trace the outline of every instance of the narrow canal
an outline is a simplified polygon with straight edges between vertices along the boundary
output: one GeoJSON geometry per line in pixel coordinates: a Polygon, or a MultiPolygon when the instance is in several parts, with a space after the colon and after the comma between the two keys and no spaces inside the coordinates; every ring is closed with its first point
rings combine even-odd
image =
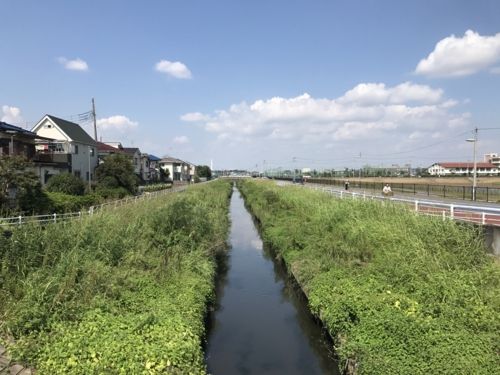
{"type": "Polygon", "coordinates": [[[259,234],[239,192],[235,189],[232,196],[230,211],[231,223],[230,242],[231,248],[226,267],[223,271],[217,289],[217,302],[215,311],[210,318],[206,352],[206,359],[209,373],[214,375],[237,374],[340,374],[329,350],[330,346],[320,327],[309,313],[305,299],[287,276],[282,266],[273,261],[269,253],[265,250],[259,234]]]}

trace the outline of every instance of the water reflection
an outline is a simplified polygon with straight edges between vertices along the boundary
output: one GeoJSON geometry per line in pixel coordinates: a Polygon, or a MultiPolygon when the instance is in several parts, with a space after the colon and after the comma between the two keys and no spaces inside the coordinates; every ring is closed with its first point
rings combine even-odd
{"type": "Polygon", "coordinates": [[[235,189],[231,201],[231,227],[230,242],[232,247],[225,272],[221,273],[217,291],[217,302],[214,313],[210,318],[206,352],[206,358],[209,372],[215,375],[236,374],[337,374],[335,363],[329,350],[330,345],[324,337],[321,330],[309,313],[305,300],[284,272],[283,268],[271,260],[269,252],[264,247],[250,215],[246,210],[239,192],[235,189]]]}

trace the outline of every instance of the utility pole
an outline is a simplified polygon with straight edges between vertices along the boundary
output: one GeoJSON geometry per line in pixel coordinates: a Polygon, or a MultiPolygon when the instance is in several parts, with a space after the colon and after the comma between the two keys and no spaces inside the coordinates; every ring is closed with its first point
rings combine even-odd
{"type": "Polygon", "coordinates": [[[94,138],[96,142],[98,141],[97,132],[96,117],[95,106],[95,102],[93,97],[92,99],[92,114],[93,118],[94,132],[94,138]]]}
{"type": "Polygon", "coordinates": [[[294,157],[292,158],[293,166],[293,183],[295,183],[296,178],[295,174],[296,176],[296,171],[295,167],[296,157],[294,157]]]}

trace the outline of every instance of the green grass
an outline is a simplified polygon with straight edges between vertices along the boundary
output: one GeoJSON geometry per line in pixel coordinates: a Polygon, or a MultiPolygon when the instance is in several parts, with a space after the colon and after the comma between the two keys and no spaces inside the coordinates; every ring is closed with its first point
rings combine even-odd
{"type": "Polygon", "coordinates": [[[353,200],[338,200],[321,193],[293,187],[278,187],[271,183],[248,181],[241,184],[241,189],[251,210],[261,223],[264,241],[274,248],[296,278],[308,297],[310,308],[324,323],[334,340],[334,345],[343,365],[360,374],[491,374],[500,372],[499,357],[500,308],[499,287],[500,275],[498,265],[486,253],[479,229],[450,221],[418,216],[403,207],[391,204],[353,200]]]}
{"type": "Polygon", "coordinates": [[[205,333],[204,319],[207,307],[214,297],[214,282],[217,253],[225,250],[228,222],[227,214],[230,191],[229,183],[216,182],[190,188],[186,191],[131,205],[85,218],[81,221],[43,227],[33,225],[16,228],[9,239],[0,233],[0,333],[5,344],[10,336],[16,343],[8,346],[15,359],[36,368],[38,374],[151,374],[159,373],[202,374],[206,372],[201,344],[205,333]]]}

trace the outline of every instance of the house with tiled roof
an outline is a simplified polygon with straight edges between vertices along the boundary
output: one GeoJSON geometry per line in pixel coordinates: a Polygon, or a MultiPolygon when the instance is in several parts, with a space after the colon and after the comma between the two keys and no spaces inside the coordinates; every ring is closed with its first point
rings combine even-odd
{"type": "Polygon", "coordinates": [[[85,181],[93,180],[94,176],[94,171],[97,165],[98,158],[97,151],[97,142],[77,124],[51,115],[45,115],[33,128],[31,131],[46,139],[37,140],[35,145],[37,156],[42,160],[43,158],[48,165],[40,166],[39,172],[42,184],[45,184],[50,176],[56,174],[67,171],[81,178],[85,181]]]}
{"type": "MultiPolygon", "coordinates": [[[[440,162],[434,164],[428,168],[428,173],[433,176],[471,176],[474,171],[474,162],[440,162]]],[[[495,176],[500,175],[500,167],[497,166],[489,162],[476,162],[476,170],[477,176],[495,176]]]]}

